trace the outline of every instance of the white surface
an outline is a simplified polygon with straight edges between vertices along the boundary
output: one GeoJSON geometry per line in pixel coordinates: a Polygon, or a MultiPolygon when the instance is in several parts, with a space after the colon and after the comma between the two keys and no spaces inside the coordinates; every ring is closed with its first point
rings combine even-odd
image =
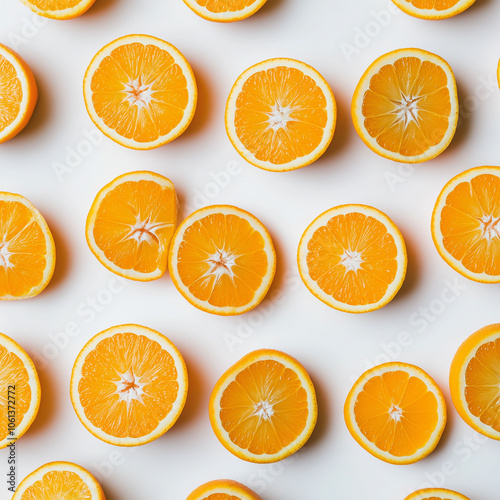
{"type": "MultiPolygon", "coordinates": [[[[461,421],[451,405],[447,383],[449,364],[459,344],[476,329],[499,320],[499,285],[479,285],[459,276],[441,260],[432,243],[429,226],[434,202],[445,181],[464,169],[485,164],[500,164],[498,141],[500,94],[495,79],[500,43],[500,1],[480,0],[467,12],[447,21],[427,22],[399,13],[386,16],[388,26],[376,28],[373,15],[387,8],[388,0],[269,0],[263,10],[244,22],[224,26],[200,19],[179,0],[99,0],[87,14],[73,21],[42,21],[15,0],[1,0],[0,41],[16,48],[30,65],[39,83],[40,99],[31,123],[20,136],[0,146],[1,190],[23,193],[40,209],[54,233],[58,255],[55,275],[49,287],[36,299],[0,304],[0,330],[18,340],[34,358],[40,370],[43,394],[40,413],[32,428],[18,444],[19,479],[49,460],[71,460],[87,468],[100,480],[109,500],[182,499],[199,484],[215,478],[234,478],[257,490],[264,500],[337,499],[403,500],[404,495],[430,480],[462,492],[474,500],[498,500],[500,481],[498,470],[499,442],[483,439],[461,421]],[[207,203],[232,203],[253,212],[272,232],[278,252],[278,274],[268,299],[257,310],[241,317],[221,318],[197,311],[180,296],[167,276],[153,283],[120,282],[94,258],[84,240],[85,217],[97,190],[120,173],[146,168],[168,176],[176,186],[184,213],[207,203]],[[106,327],[127,322],[140,323],[163,332],[178,346],[188,365],[191,384],[186,407],[177,424],[163,437],[139,449],[122,449],[101,442],[84,430],[73,411],[68,394],[70,371],[76,355],[89,338],[106,327]],[[191,62],[200,87],[199,106],[193,122],[185,134],[172,143],[151,152],[135,152],[103,139],[72,171],[57,179],[53,165],[66,162],[67,148],[81,147],[86,133],[95,130],[84,108],[81,87],[85,68],[96,51],[114,38],[131,32],[154,34],[176,45],[191,62]],[[300,59],[316,67],[332,85],[339,107],[337,130],[331,147],[317,163],[291,173],[267,173],[243,162],[226,138],[223,121],[224,103],[234,80],[244,69],[263,59],[282,56],[300,59]],[[364,69],[382,52],[411,45],[436,52],[452,64],[458,83],[464,118],[449,149],[436,160],[406,168],[373,154],[355,134],[349,112],[351,95],[364,69]],[[307,446],[290,460],[274,465],[253,465],[235,458],[221,446],[210,428],[207,406],[210,390],[225,369],[249,351],[262,347],[278,348],[295,356],[306,366],[318,390],[319,422],[307,446]],[[340,203],[368,203],[386,212],[400,227],[409,249],[409,272],[402,290],[391,304],[375,313],[353,315],[337,312],[313,297],[297,277],[295,253],[303,229],[321,212],[340,203]],[[343,422],[342,405],[352,382],[370,365],[390,358],[418,364],[437,380],[448,398],[449,423],[437,451],[412,466],[391,466],[372,457],[351,438],[343,422]],[[342,43],[354,45],[356,33],[367,28],[374,36],[348,61],[342,52],[342,43]],[[97,298],[111,301],[93,313],[87,302],[97,298]],[[54,345],[54,336],[67,328],[74,336],[59,335],[60,348],[54,345]],[[431,305],[438,313],[425,320],[423,309],[431,305]],[[239,173],[226,178],[220,173],[237,165],[239,173]],[[230,181],[222,188],[213,183],[216,175],[230,181]],[[462,288],[446,292],[450,282],[462,288]],[[45,366],[43,353],[54,358],[45,366]]],[[[0,500],[10,499],[4,483],[7,453],[0,451],[0,500]]]]}

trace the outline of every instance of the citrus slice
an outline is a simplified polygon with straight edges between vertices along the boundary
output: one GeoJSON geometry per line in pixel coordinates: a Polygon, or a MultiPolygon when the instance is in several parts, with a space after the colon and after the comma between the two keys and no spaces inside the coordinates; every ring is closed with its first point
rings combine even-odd
{"type": "Polygon", "coordinates": [[[57,499],[61,498],[76,500],[105,500],[104,494],[101,487],[95,478],[86,470],[78,465],[68,462],[52,462],[44,465],[33,472],[23,479],[17,488],[11,500],[38,500],[57,499]]]}
{"type": "Polygon", "coordinates": [[[84,13],[94,4],[95,0],[22,0],[20,1],[36,13],[41,16],[53,19],[64,20],[76,18],[84,13]]]}
{"type": "Polygon", "coordinates": [[[226,131],[231,142],[239,154],[248,162],[263,169],[273,171],[286,171],[303,167],[315,161],[325,152],[331,141],[334,133],[337,113],[335,100],[332,90],[326,81],[315,69],[304,63],[293,59],[277,58],[258,63],[241,74],[232,88],[227,102],[225,115],[226,131]]]}
{"type": "Polygon", "coordinates": [[[355,128],[358,134],[368,147],[381,156],[396,161],[408,163],[416,163],[430,160],[444,151],[452,140],[457,126],[459,106],[455,79],[452,70],[446,61],[435,54],[416,48],[398,50],[385,54],[372,63],[361,78],[354,93],[351,112],[355,128]]]}
{"type": "Polygon", "coordinates": [[[279,461],[294,453],[304,445],[312,433],[317,419],[317,404],[314,386],[306,370],[296,359],[282,352],[268,349],[261,349],[249,353],[232,366],[220,377],[211,394],[209,405],[209,415],[212,427],[216,436],[226,449],[239,458],[253,463],[270,463],[279,461]]]}
{"type": "Polygon", "coordinates": [[[500,324],[493,324],[479,330],[464,341],[453,358],[450,370],[450,391],[455,408],[464,421],[478,432],[492,439],[500,440],[500,324]]]}
{"type": "Polygon", "coordinates": [[[0,43],[0,143],[5,142],[19,133],[27,124],[31,117],[37,101],[38,95],[37,86],[33,75],[27,63],[16,53],[5,45],[0,43]]]}
{"type": "Polygon", "coordinates": [[[355,383],[347,397],[344,408],[344,415],[347,428],[355,440],[367,451],[379,459],[392,464],[409,464],[417,462],[432,452],[438,443],[446,424],[447,416],[445,401],[441,391],[432,378],[419,367],[401,362],[390,362],[375,367],[365,372],[355,383]]]}
{"type": "Polygon", "coordinates": [[[407,263],[407,256],[404,240],[399,230],[389,217],[375,208],[363,205],[342,205],[328,210],[315,219],[306,229],[300,241],[298,249],[298,265],[301,278],[312,294],[329,306],[345,312],[362,313],[378,309],[389,303],[399,290],[405,278],[407,263]]]}
{"type": "Polygon", "coordinates": [[[206,20],[220,22],[231,22],[246,19],[258,11],[266,2],[266,0],[184,0],[185,4],[198,15],[206,20]]]}
{"type": "Polygon", "coordinates": [[[43,217],[30,201],[18,194],[0,192],[0,300],[13,300],[29,298],[39,294],[49,283],[55,267],[55,247],[51,233],[43,217]]]}
{"type": "Polygon", "coordinates": [[[405,498],[405,500],[469,500],[469,498],[457,492],[448,489],[440,488],[429,488],[425,489],[421,489],[414,492],[405,498]]]}
{"type": "Polygon", "coordinates": [[[71,398],[76,414],[87,430],[100,439],[110,444],[125,446],[138,446],[149,442],[159,437],[174,425],[184,407],[188,385],[186,368],[182,356],[170,340],[158,332],[143,326],[128,324],[110,328],[94,336],[84,347],[76,359],[71,376],[71,398]]]}
{"type": "Polygon", "coordinates": [[[404,12],[418,18],[430,20],[437,20],[449,18],[462,12],[469,8],[476,0],[392,0],[394,4],[400,8],[404,12]]]}
{"type": "Polygon", "coordinates": [[[456,176],[447,183],[439,195],[433,211],[431,227],[433,240],[440,255],[452,268],[467,278],[484,283],[500,283],[500,167],[485,167],[472,168],[456,176]]]}
{"type": "Polygon", "coordinates": [[[276,267],[276,256],[271,238],[266,228],[255,216],[237,207],[225,205],[214,205],[197,210],[182,222],[174,235],[169,252],[169,268],[172,281],[183,297],[196,307],[206,312],[222,315],[232,315],[241,314],[257,306],[265,296],[273,280],[276,267]]]}
{"type": "Polygon", "coordinates": [[[169,245],[174,232],[177,216],[177,202],[174,187],[170,180],[153,172],[139,171],[121,175],[101,189],[94,200],[87,218],[86,229],[86,237],[89,247],[98,260],[109,270],[120,276],[139,281],[149,281],[161,277],[166,271],[169,245]]]}
{"type": "Polygon", "coordinates": [[[84,94],[85,104],[90,117],[97,127],[107,136],[119,144],[133,149],[146,150],[161,146],[171,141],[183,133],[193,118],[197,99],[197,88],[193,72],[188,62],[178,49],[166,41],[147,35],[128,35],[109,43],[95,55],[86,71],[84,79],[84,94]]]}
{"type": "Polygon", "coordinates": [[[40,384],[36,369],[32,361],[23,348],[12,339],[0,333],[0,449],[9,446],[23,435],[29,428],[33,422],[38,412],[41,396],[40,384]]]}
{"type": "Polygon", "coordinates": [[[187,498],[187,500],[261,500],[257,494],[242,484],[232,480],[213,480],[202,485],[195,489],[187,498]]]}

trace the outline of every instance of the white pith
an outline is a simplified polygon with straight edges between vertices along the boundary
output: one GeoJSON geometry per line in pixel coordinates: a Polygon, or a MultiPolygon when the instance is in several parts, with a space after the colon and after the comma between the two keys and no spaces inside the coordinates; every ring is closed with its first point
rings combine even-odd
{"type": "Polygon", "coordinates": [[[153,83],[149,84],[143,84],[140,78],[135,80],[131,80],[125,84],[126,101],[140,109],[144,108],[148,108],[150,104],[153,100],[153,91],[152,89],[153,83]]]}
{"type": "Polygon", "coordinates": [[[142,403],[142,396],[144,393],[144,388],[146,384],[141,382],[141,379],[133,373],[131,369],[124,374],[120,374],[120,380],[116,382],[117,388],[116,393],[119,397],[119,401],[125,401],[128,407],[130,404],[134,399],[142,403]]]}
{"type": "Polygon", "coordinates": [[[346,250],[344,254],[341,257],[341,264],[345,267],[345,271],[347,272],[351,271],[355,272],[359,270],[363,261],[362,256],[360,252],[350,250],[346,250]]]}
{"type": "Polygon", "coordinates": [[[231,278],[234,278],[235,274],[233,270],[233,266],[235,265],[235,260],[237,259],[238,255],[233,252],[228,252],[223,249],[218,249],[215,253],[208,258],[206,262],[209,264],[210,268],[206,275],[214,275],[216,279],[216,284],[220,279],[222,275],[227,275],[231,278]]]}
{"type": "Polygon", "coordinates": [[[263,400],[258,402],[255,406],[253,414],[264,420],[271,420],[271,419],[274,414],[274,412],[273,405],[268,402],[269,401],[263,400]]]}

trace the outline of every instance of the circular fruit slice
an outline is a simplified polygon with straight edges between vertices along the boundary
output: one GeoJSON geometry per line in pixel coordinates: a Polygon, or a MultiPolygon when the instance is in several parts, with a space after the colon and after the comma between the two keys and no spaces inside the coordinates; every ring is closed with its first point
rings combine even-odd
{"type": "Polygon", "coordinates": [[[74,365],[71,378],[71,398],[76,414],[87,430],[100,439],[110,444],[125,446],[138,446],[149,442],[163,435],[176,421],[184,407],[188,387],[187,372],[182,356],[171,341],[158,332],[143,326],[128,324],[110,328],[94,336],[85,346],[79,354],[74,365]]]}
{"type": "Polygon", "coordinates": [[[448,182],[439,195],[434,208],[431,226],[433,241],[440,255],[451,267],[462,275],[472,280],[484,283],[500,283],[500,167],[485,167],[472,168],[456,176],[448,182]]]}
{"type": "Polygon", "coordinates": [[[52,462],[44,465],[27,476],[18,486],[11,500],[41,500],[65,498],[76,500],[105,500],[104,494],[101,487],[97,481],[89,472],[78,465],[68,462],[52,462]]]}
{"type": "Polygon", "coordinates": [[[33,75],[27,63],[16,53],[1,43],[0,46],[0,143],[7,141],[19,133],[27,124],[31,117],[38,98],[38,92],[36,83],[33,75]]]}
{"type": "Polygon", "coordinates": [[[202,485],[195,489],[187,498],[187,500],[261,500],[257,494],[242,484],[232,480],[213,480],[202,485]]]}
{"type": "Polygon", "coordinates": [[[405,498],[405,500],[469,500],[469,498],[457,492],[448,489],[438,488],[430,488],[426,489],[421,489],[414,492],[405,498]]]}
{"type": "Polygon", "coordinates": [[[257,306],[265,296],[273,280],[276,266],[276,256],[271,238],[266,228],[255,216],[237,207],[225,205],[214,205],[197,210],[182,222],[174,235],[169,254],[169,268],[171,277],[174,284],[187,301],[196,307],[206,312],[222,315],[234,315],[243,313],[257,306]]]}
{"type": "Polygon", "coordinates": [[[435,54],[417,48],[409,48],[394,51],[379,57],[365,72],[357,86],[352,101],[352,117],[357,133],[367,146],[382,157],[405,163],[416,163],[430,160],[444,151],[452,140],[456,129],[458,118],[458,99],[455,79],[452,70],[446,61],[435,54]]]}
{"type": "Polygon", "coordinates": [[[311,435],[317,421],[317,407],[315,389],[304,367],[296,360],[283,352],[266,349],[250,352],[225,372],[214,387],[209,404],[209,413],[211,424],[215,434],[224,447],[240,459],[257,463],[271,463],[284,459],[302,447],[311,435]]]}
{"type": "Polygon", "coordinates": [[[476,0],[392,0],[394,4],[406,13],[418,18],[430,20],[438,20],[452,17],[468,9],[476,0]]]}
{"type": "Polygon", "coordinates": [[[391,219],[375,208],[363,205],[343,205],[328,210],[315,219],[304,232],[298,247],[298,265],[301,278],[312,294],[331,307],[345,312],[362,313],[378,309],[389,303],[399,290],[405,278],[407,263],[406,249],[402,235],[391,219]]]}
{"type": "Polygon", "coordinates": [[[177,200],[173,184],[169,179],[152,172],[138,171],[119,176],[100,190],[95,199],[88,214],[86,226],[86,237],[89,247],[98,260],[109,270],[120,276],[139,281],[150,281],[161,277],[166,272],[169,245],[174,232],[177,216],[177,200]]]}
{"type": "Polygon", "coordinates": [[[231,91],[227,102],[225,115],[226,131],[231,142],[239,154],[248,162],[263,169],[273,171],[286,171],[303,167],[315,161],[325,152],[333,137],[336,121],[336,104],[332,90],[324,78],[313,68],[302,62],[284,58],[278,58],[261,62],[249,68],[238,78],[231,91]]]}
{"type": "Polygon", "coordinates": [[[39,294],[49,283],[55,267],[55,247],[51,233],[43,217],[29,200],[18,194],[0,192],[0,300],[13,300],[29,298],[39,294]]]}
{"type": "Polygon", "coordinates": [[[365,372],[355,383],[347,397],[344,408],[344,415],[347,428],[355,440],[367,451],[379,459],[392,464],[409,464],[417,462],[433,451],[439,441],[445,426],[447,418],[445,401],[441,391],[432,378],[418,366],[397,362],[390,362],[375,367],[365,372]]]}
{"type": "Polygon", "coordinates": [[[146,150],[161,146],[171,141],[183,133],[193,118],[197,99],[197,88],[193,72],[188,62],[178,49],[166,41],[147,35],[128,35],[114,41],[102,48],[94,57],[86,71],[84,79],[84,95],[86,107],[90,117],[97,127],[107,136],[119,144],[133,149],[146,150]]]}
{"type": "Polygon", "coordinates": [[[201,17],[209,21],[224,22],[231,22],[246,19],[258,11],[266,2],[266,0],[184,0],[185,4],[201,17]]]}
{"type": "Polygon", "coordinates": [[[64,20],[76,18],[84,13],[94,4],[95,0],[21,0],[21,2],[27,6],[33,11],[39,15],[45,17],[60,20],[64,20]]]}

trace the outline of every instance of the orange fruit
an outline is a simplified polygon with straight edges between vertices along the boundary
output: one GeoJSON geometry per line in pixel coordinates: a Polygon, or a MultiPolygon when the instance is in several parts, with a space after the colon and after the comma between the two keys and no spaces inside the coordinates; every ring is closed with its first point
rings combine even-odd
{"type": "Polygon", "coordinates": [[[370,65],[358,83],[352,101],[351,111],[355,128],[358,134],[368,147],[381,156],[396,161],[408,163],[416,163],[430,160],[444,151],[452,140],[457,126],[459,108],[455,78],[451,68],[445,60],[435,54],[417,48],[408,48],[394,51],[383,55],[370,65]]]}
{"type": "Polygon", "coordinates": [[[312,294],[329,306],[345,312],[362,313],[378,309],[389,303],[399,290],[405,278],[407,263],[407,256],[404,240],[399,230],[389,217],[373,207],[362,205],[341,205],[328,210],[316,218],[307,228],[303,234],[298,247],[298,267],[302,280],[312,294]]]}
{"type": "Polygon", "coordinates": [[[492,324],[479,330],[465,340],[459,348],[452,361],[450,371],[450,391],[455,408],[464,421],[478,432],[492,439],[500,440],[500,324],[492,324]]]}
{"type": "Polygon", "coordinates": [[[184,406],[188,387],[187,372],[182,356],[170,340],[158,332],[140,325],[127,324],[110,328],[94,336],[84,347],[79,354],[74,364],[71,377],[71,401],[78,417],[87,430],[100,439],[110,444],[125,446],[137,446],[150,442],[165,433],[177,420],[184,406]]]}
{"type": "Polygon", "coordinates": [[[429,488],[427,489],[421,489],[412,493],[404,499],[407,500],[468,500],[470,499],[461,494],[457,492],[448,489],[440,488],[429,488]]]}
{"type": "Polygon", "coordinates": [[[43,217],[30,201],[18,194],[0,192],[0,300],[13,300],[29,298],[38,295],[48,284],[53,274],[55,263],[55,247],[51,233],[43,217]]]}
{"type": "Polygon", "coordinates": [[[445,426],[447,418],[445,401],[441,391],[432,378],[419,367],[401,362],[390,362],[375,367],[365,372],[355,383],[347,397],[344,408],[344,415],[347,428],[355,440],[367,451],[379,459],[392,464],[409,464],[417,462],[433,451],[439,441],[445,426]]]}
{"type": "Polygon", "coordinates": [[[483,166],[465,171],[451,179],[445,186],[439,195],[432,215],[431,230],[434,243],[441,257],[455,270],[467,278],[484,283],[500,283],[500,167],[483,166]]]}
{"type": "Polygon", "coordinates": [[[325,152],[333,137],[337,115],[335,99],[332,90],[326,81],[314,68],[297,60],[282,58],[277,58],[261,62],[251,67],[242,73],[234,84],[227,101],[225,116],[226,131],[231,142],[239,154],[248,162],[263,169],[273,171],[286,171],[303,167],[315,161],[325,152]]]}
{"type": "Polygon", "coordinates": [[[297,360],[282,352],[268,349],[262,349],[249,353],[226,371],[217,382],[211,394],[209,405],[209,416],[214,433],[224,447],[240,459],[257,463],[271,463],[284,459],[302,447],[311,435],[317,421],[317,405],[314,387],[306,370],[297,360]]]}
{"type": "Polygon", "coordinates": [[[83,84],[85,104],[90,117],[96,126],[107,136],[119,144],[133,149],[146,150],[161,146],[171,141],[183,133],[193,118],[197,99],[197,88],[193,72],[188,62],[178,49],[166,41],[147,35],[127,35],[108,44],[95,55],[86,71],[83,84]]]}
{"type": "Polygon", "coordinates": [[[185,4],[192,10],[201,17],[209,21],[226,22],[230,22],[242,20],[248,18],[260,9],[266,2],[266,0],[184,0],[185,4]]]}
{"type": "Polygon", "coordinates": [[[15,51],[0,43],[0,108],[2,112],[0,114],[0,143],[7,141],[16,135],[26,126],[30,119],[34,110],[38,97],[38,91],[34,76],[26,62],[16,53],[15,51]]]}
{"type": "Polygon", "coordinates": [[[469,8],[476,0],[392,0],[395,5],[408,14],[418,18],[430,20],[436,20],[449,18],[462,12],[469,8]]]}
{"type": "Polygon", "coordinates": [[[257,306],[265,296],[273,280],[276,267],[276,256],[271,238],[266,228],[255,216],[237,207],[225,205],[214,205],[197,210],[184,220],[179,226],[172,240],[169,255],[169,269],[173,283],[186,300],[196,307],[206,312],[222,315],[232,315],[241,314],[257,306]]]}
{"type": "Polygon", "coordinates": [[[202,485],[195,489],[187,498],[187,500],[261,500],[257,494],[242,484],[232,480],[213,480],[202,485]]]}
{"type": "Polygon", "coordinates": [[[104,494],[101,487],[95,478],[86,470],[80,466],[69,462],[52,462],[44,465],[27,476],[18,486],[11,500],[41,500],[65,498],[75,500],[105,500],[104,494]]]}
{"type": "Polygon", "coordinates": [[[98,260],[109,270],[120,276],[139,281],[150,281],[161,277],[166,271],[169,245],[174,232],[177,216],[177,200],[173,184],[170,180],[153,172],[139,171],[121,175],[102,188],[95,198],[88,215],[86,225],[86,237],[89,247],[98,260]]]}
{"type": "Polygon", "coordinates": [[[26,6],[39,15],[45,17],[60,20],[64,20],[76,18],[84,13],[94,4],[95,0],[21,0],[26,6]]]}

